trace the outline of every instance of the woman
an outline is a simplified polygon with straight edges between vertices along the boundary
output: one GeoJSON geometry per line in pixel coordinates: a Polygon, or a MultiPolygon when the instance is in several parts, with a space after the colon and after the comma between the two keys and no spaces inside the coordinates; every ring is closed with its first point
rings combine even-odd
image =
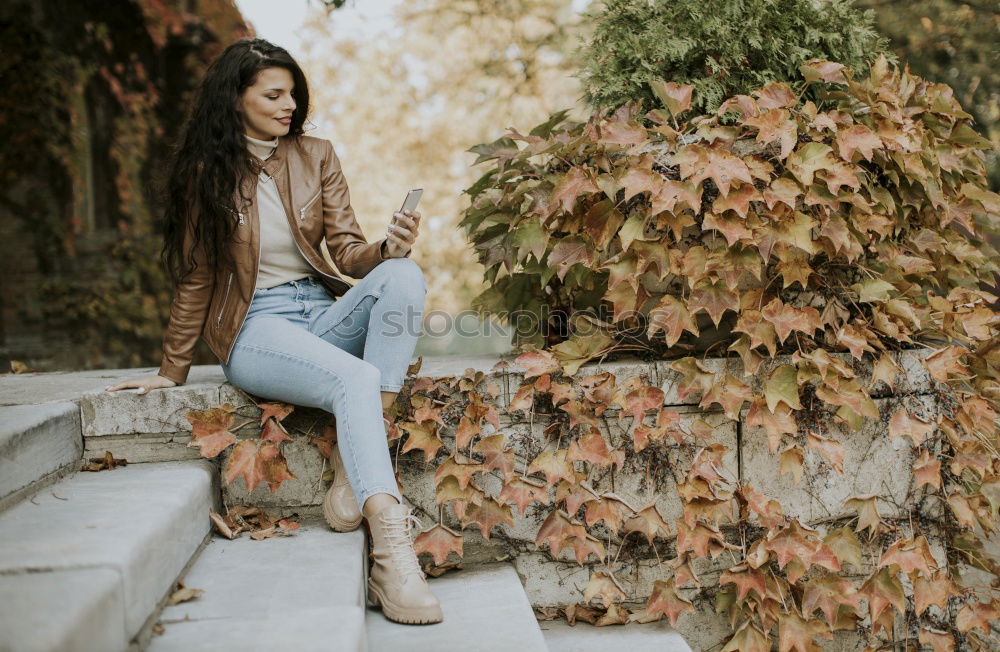
{"type": "Polygon", "coordinates": [[[335,478],[323,504],[327,521],[338,531],[354,530],[364,517],[370,530],[372,563],[368,594],[390,620],[406,623],[431,623],[443,620],[439,602],[429,589],[412,546],[410,524],[419,521],[403,503],[388,452],[385,413],[401,387],[419,330],[426,285],[421,268],[408,257],[418,232],[419,212],[396,213],[384,239],[369,244],[357,224],[340,164],[331,142],[302,135],[309,104],[307,83],[299,66],[285,50],[261,39],[243,39],[229,46],[207,70],[170,176],[165,217],[167,228],[163,256],[175,286],[159,374],[123,381],[107,391],[135,388],[141,393],[185,383],[199,336],[218,357],[229,382],[258,397],[325,409],[337,416],[338,443],[330,462],[335,478]],[[360,281],[351,287],[324,259],[319,247],[324,241],[337,268],[360,281]]]}

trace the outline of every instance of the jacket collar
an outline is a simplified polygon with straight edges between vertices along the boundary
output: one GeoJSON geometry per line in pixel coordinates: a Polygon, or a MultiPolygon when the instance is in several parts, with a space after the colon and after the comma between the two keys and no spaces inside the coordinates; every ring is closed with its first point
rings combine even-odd
{"type": "Polygon", "coordinates": [[[277,137],[277,145],[269,157],[265,159],[260,158],[249,149],[248,150],[249,155],[261,168],[268,176],[273,177],[279,176],[280,171],[283,170],[283,166],[287,153],[289,136],[277,137]]]}

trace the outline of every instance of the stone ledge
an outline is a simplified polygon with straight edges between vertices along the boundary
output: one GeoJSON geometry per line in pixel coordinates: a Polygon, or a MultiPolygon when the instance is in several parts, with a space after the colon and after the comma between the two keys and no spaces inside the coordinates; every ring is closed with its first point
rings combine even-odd
{"type": "Polygon", "coordinates": [[[21,405],[0,407],[0,499],[4,498],[42,478],[79,461],[82,453],[82,440],[80,436],[80,418],[78,406],[71,402],[55,402],[41,405],[21,405]]]}

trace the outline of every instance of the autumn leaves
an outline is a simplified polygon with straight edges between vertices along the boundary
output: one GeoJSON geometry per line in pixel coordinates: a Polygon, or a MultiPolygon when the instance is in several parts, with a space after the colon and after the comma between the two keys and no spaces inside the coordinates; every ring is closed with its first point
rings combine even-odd
{"type": "MultiPolygon", "coordinates": [[[[983,548],[988,534],[996,532],[1000,470],[997,437],[1000,361],[997,298],[979,287],[997,269],[997,254],[982,237],[1000,218],[1000,196],[987,188],[982,161],[988,141],[979,136],[947,87],[930,83],[879,58],[862,79],[836,62],[811,60],[801,65],[802,84],[770,82],[749,94],[726,99],[714,115],[690,115],[692,86],[656,81],[650,85],[663,106],[640,116],[633,102],[577,125],[557,117],[526,136],[516,131],[476,151],[493,165],[468,192],[473,199],[463,222],[494,284],[478,303],[497,314],[543,302],[592,327],[555,344],[547,331],[522,340],[547,348],[572,376],[582,362],[623,350],[668,360],[680,376],[675,396],[741,421],[744,435],[764,435],[778,475],[814,492],[805,464],[812,456],[833,485],[848,483],[848,453],[862,427],[889,441],[900,462],[884,473],[913,475],[899,497],[865,492],[828,507],[831,521],[812,531],[780,495],[765,496],[748,484],[713,479],[705,460],[718,458],[719,448],[692,425],[683,430],[668,409],[636,413],[626,453],[639,454],[665,446],[701,446],[678,484],[685,515],[676,524],[675,576],[657,581],[651,602],[672,620],[684,611],[688,562],[739,545],[715,603],[735,630],[725,649],[768,649],[776,627],[779,650],[806,650],[838,630],[862,630],[873,647],[906,637],[938,650],[980,644],[1000,606],[992,592],[954,582],[964,564],[996,575],[1000,569],[983,548]],[[799,100],[810,85],[822,85],[825,104],[799,100]],[[740,361],[712,368],[699,358],[710,355],[740,361]],[[924,550],[933,541],[948,553],[931,562],[924,550]],[[861,574],[860,588],[843,577],[842,563],[861,574]],[[893,618],[907,616],[903,632],[893,618]]],[[[544,390],[575,427],[590,422],[559,380],[544,390]]],[[[549,530],[586,551],[568,504],[566,520],[550,516],[549,530]]],[[[617,595],[610,571],[587,595],[617,595]]],[[[527,405],[539,390],[524,383],[511,405],[527,405]]],[[[611,465],[597,446],[582,463],[611,465]]],[[[574,431],[581,441],[591,436],[585,424],[574,431]]],[[[546,468],[562,457],[552,450],[546,468]]]]}

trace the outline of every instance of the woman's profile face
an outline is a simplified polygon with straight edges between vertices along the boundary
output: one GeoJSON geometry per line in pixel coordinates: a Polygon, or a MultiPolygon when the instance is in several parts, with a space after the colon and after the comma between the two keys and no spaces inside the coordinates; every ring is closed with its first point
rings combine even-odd
{"type": "Polygon", "coordinates": [[[288,133],[296,104],[292,95],[294,84],[292,75],[286,68],[271,67],[260,70],[254,84],[246,88],[240,98],[245,132],[248,136],[265,140],[270,140],[288,133]]]}

